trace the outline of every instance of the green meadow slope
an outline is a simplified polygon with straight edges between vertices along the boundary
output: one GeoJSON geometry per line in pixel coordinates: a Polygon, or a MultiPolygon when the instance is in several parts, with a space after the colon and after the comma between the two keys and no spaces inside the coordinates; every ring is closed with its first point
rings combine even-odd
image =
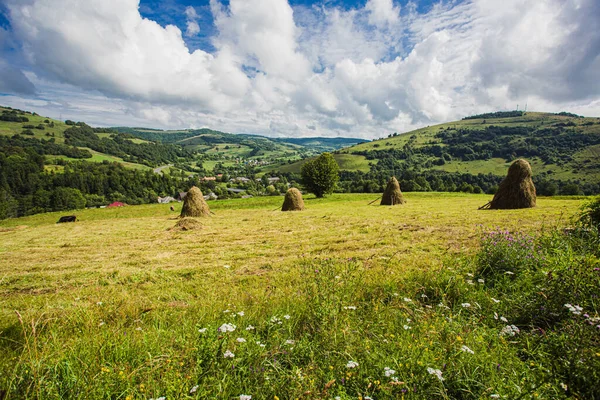
{"type": "MultiPolygon", "coordinates": [[[[369,165],[392,169],[388,161],[393,160],[397,168],[418,166],[421,171],[434,170],[475,174],[487,174],[504,175],[513,158],[522,157],[529,159],[535,174],[544,174],[549,178],[559,180],[578,180],[591,183],[600,181],[600,118],[585,118],[568,114],[564,115],[536,112],[527,112],[522,115],[502,118],[487,117],[467,119],[436,125],[342,149],[336,152],[342,169],[368,171],[369,165]]],[[[281,167],[282,171],[298,173],[305,160],[281,167]]]]}

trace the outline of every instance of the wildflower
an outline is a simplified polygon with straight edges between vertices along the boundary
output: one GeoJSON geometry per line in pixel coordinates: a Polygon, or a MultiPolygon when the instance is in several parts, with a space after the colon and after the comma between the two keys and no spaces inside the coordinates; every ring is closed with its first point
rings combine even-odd
{"type": "Polygon", "coordinates": [[[134,330],[138,331],[142,331],[142,328],[140,327],[138,327],[134,330]]]}
{"type": "Polygon", "coordinates": [[[192,387],[189,393],[191,394],[196,392],[198,390],[199,386],[200,385],[194,385],[196,386],[192,387]]]}
{"type": "Polygon", "coordinates": [[[411,329],[411,327],[407,325],[403,325],[403,327],[406,331],[407,330],[411,329]]]}
{"type": "Polygon", "coordinates": [[[471,307],[471,304],[469,303],[463,303],[460,305],[464,308],[468,308],[471,307]]]}
{"type": "Polygon", "coordinates": [[[505,271],[505,274],[508,275],[514,275],[514,273],[510,271],[505,271]]]}
{"type": "Polygon", "coordinates": [[[494,319],[497,320],[499,316],[498,315],[495,311],[494,313],[494,319]]]}
{"type": "Polygon", "coordinates": [[[276,324],[282,324],[282,322],[277,316],[273,316],[270,320],[271,323],[276,324]]]}
{"type": "Polygon", "coordinates": [[[224,354],[224,358],[234,358],[235,356],[236,355],[229,350],[225,350],[227,351],[224,354]]]}
{"type": "Polygon", "coordinates": [[[580,306],[576,305],[566,304],[564,306],[569,309],[570,312],[575,315],[580,315],[582,310],[583,310],[580,306]]]}
{"type": "Polygon", "coordinates": [[[199,331],[197,332],[201,333],[205,333],[207,330],[207,328],[201,328],[197,330],[199,331]]]}
{"type": "Polygon", "coordinates": [[[104,325],[106,324],[104,323],[106,322],[102,321],[98,324],[98,327],[100,327],[104,325]]]}
{"type": "Polygon", "coordinates": [[[410,323],[411,322],[413,321],[409,318],[406,318],[406,321],[410,323]]]}
{"type": "Polygon", "coordinates": [[[408,303],[412,302],[413,301],[409,298],[404,297],[403,300],[408,303]]]}
{"type": "Polygon", "coordinates": [[[564,383],[561,382],[560,385],[563,390],[566,391],[568,390],[568,386],[564,383]]]}
{"type": "Polygon", "coordinates": [[[475,276],[471,273],[467,273],[466,275],[470,277],[471,277],[475,276]]]}
{"type": "Polygon", "coordinates": [[[507,325],[501,330],[500,335],[501,336],[514,336],[520,332],[519,328],[514,325],[507,325]]]}
{"type": "Polygon", "coordinates": [[[396,371],[387,367],[385,367],[384,370],[384,375],[387,377],[393,376],[396,372],[396,371]]]}
{"type": "Polygon", "coordinates": [[[466,282],[470,285],[474,285],[474,282],[471,280],[467,280],[466,282]]]}
{"type": "Polygon", "coordinates": [[[478,282],[483,284],[484,282],[485,284],[485,280],[480,278],[480,279],[477,280],[478,282]]]}
{"type": "Polygon", "coordinates": [[[445,380],[444,379],[442,376],[442,371],[438,369],[434,369],[430,367],[428,367],[427,370],[428,373],[432,375],[436,375],[437,378],[441,381],[445,380]]]}
{"type": "Polygon", "coordinates": [[[337,276],[336,274],[335,279],[340,279],[341,278],[338,274],[337,276]]]}
{"type": "Polygon", "coordinates": [[[104,303],[100,301],[96,303],[99,307],[100,306],[104,303]]]}
{"type": "Polygon", "coordinates": [[[227,309],[222,312],[224,313],[228,313],[232,312],[228,309],[227,309]]]}
{"type": "Polygon", "coordinates": [[[241,311],[237,313],[238,316],[243,317],[245,315],[244,311],[241,311]]]}
{"type": "Polygon", "coordinates": [[[502,316],[501,315],[500,320],[506,323],[509,321],[504,317],[502,316]]]}
{"type": "Polygon", "coordinates": [[[344,306],[343,308],[346,310],[355,310],[358,308],[355,306],[344,306]]]}
{"type": "Polygon", "coordinates": [[[224,268],[227,269],[231,268],[231,266],[229,265],[224,265],[224,268]]]}
{"type": "Polygon", "coordinates": [[[337,396],[333,399],[336,400],[341,400],[341,397],[339,396],[337,396]]]}
{"type": "Polygon", "coordinates": [[[250,325],[245,328],[247,331],[251,331],[255,329],[255,327],[251,325],[250,325]]]}
{"type": "Polygon", "coordinates": [[[290,339],[286,340],[285,344],[290,345],[294,345],[295,343],[295,341],[293,340],[288,340],[290,339]]]}
{"type": "Polygon", "coordinates": [[[240,338],[242,337],[238,338],[235,340],[239,343],[246,343],[246,339],[244,338],[240,338]]]}
{"type": "Polygon", "coordinates": [[[224,324],[218,328],[218,331],[221,332],[231,332],[235,331],[236,327],[235,325],[226,323],[224,324]]]}
{"type": "Polygon", "coordinates": [[[494,303],[498,303],[501,301],[494,298],[491,298],[491,299],[494,303]]]}
{"type": "Polygon", "coordinates": [[[359,364],[356,362],[352,361],[348,361],[346,365],[346,368],[356,368],[359,364]]]}
{"type": "Polygon", "coordinates": [[[474,354],[474,351],[470,349],[470,348],[465,345],[461,346],[461,348],[463,352],[471,353],[469,354],[474,354]]]}
{"type": "Polygon", "coordinates": [[[242,394],[241,396],[240,394],[239,400],[251,400],[252,398],[252,396],[250,395],[246,395],[242,394]]]}
{"type": "Polygon", "coordinates": [[[491,393],[490,398],[496,399],[500,398],[500,395],[498,394],[492,394],[491,393]]]}

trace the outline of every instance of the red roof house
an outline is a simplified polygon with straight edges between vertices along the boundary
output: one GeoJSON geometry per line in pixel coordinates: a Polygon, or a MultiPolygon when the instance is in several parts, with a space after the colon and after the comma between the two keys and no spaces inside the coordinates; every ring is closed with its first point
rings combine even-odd
{"type": "Polygon", "coordinates": [[[107,208],[121,207],[126,206],[126,204],[121,202],[113,202],[113,203],[107,206],[107,208]]]}

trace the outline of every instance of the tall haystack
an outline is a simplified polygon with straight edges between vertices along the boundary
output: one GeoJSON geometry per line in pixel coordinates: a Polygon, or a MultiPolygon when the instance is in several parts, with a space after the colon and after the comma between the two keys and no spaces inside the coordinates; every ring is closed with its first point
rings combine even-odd
{"type": "Polygon", "coordinates": [[[398,180],[393,176],[389,181],[385,190],[382,196],[380,205],[386,205],[391,206],[396,205],[403,204],[407,201],[403,197],[398,180]]]}
{"type": "Polygon", "coordinates": [[[530,208],[536,206],[536,190],[532,178],[532,170],[530,165],[525,159],[518,159],[510,166],[507,175],[500,184],[497,191],[489,205],[489,209],[509,209],[530,208]]]}
{"type": "Polygon", "coordinates": [[[206,202],[200,189],[194,186],[188,192],[184,199],[184,202],[180,216],[181,218],[186,217],[202,217],[210,215],[210,210],[206,202]]]}
{"type": "Polygon", "coordinates": [[[286,192],[281,211],[300,211],[304,210],[304,203],[301,192],[295,188],[291,188],[286,192]]]}

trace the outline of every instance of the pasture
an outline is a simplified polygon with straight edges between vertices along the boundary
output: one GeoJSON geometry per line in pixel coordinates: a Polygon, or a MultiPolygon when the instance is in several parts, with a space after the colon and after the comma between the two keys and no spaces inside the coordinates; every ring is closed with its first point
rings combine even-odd
{"type": "Polygon", "coordinates": [[[576,198],[540,198],[534,210],[477,211],[491,196],[453,193],[405,193],[407,205],[391,207],[368,205],[377,195],[336,194],[324,199],[305,196],[306,211],[281,213],[282,196],[208,202],[215,215],[201,220],[203,229],[184,232],[172,230],[182,204],[173,213],[166,204],[43,214],[0,222],[0,398],[71,398],[208,398],[231,399],[250,394],[254,399],[459,398],[562,398],[568,393],[565,384],[546,362],[517,338],[502,335],[502,329],[511,323],[511,295],[477,281],[475,260],[485,231],[501,229],[534,237],[568,226],[584,201],[576,198]],[[80,222],[56,225],[59,216],[74,213],[80,222]]]}

